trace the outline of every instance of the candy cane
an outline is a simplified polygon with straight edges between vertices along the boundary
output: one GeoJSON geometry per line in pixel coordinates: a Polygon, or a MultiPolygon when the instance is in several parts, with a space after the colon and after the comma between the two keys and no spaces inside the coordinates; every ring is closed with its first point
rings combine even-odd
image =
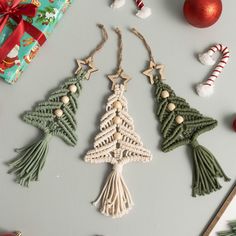
{"type": "Polygon", "coordinates": [[[126,1],[124,0],[114,0],[112,4],[111,3],[111,8],[119,8],[123,6],[123,4],[124,6],[126,1]]]}
{"type": "Polygon", "coordinates": [[[216,78],[218,78],[224,67],[227,63],[229,58],[229,48],[221,44],[217,44],[209,49],[206,53],[200,54],[199,55],[199,59],[202,64],[207,65],[213,65],[217,62],[213,59],[213,55],[218,51],[222,53],[222,57],[220,61],[216,67],[215,68],[210,77],[204,82],[198,85],[197,84],[196,90],[199,96],[203,97],[207,97],[213,94],[214,92],[214,87],[216,78]]]}
{"type": "MultiPolygon", "coordinates": [[[[149,7],[145,7],[145,6],[142,0],[135,0],[136,5],[138,9],[138,13],[137,11],[136,16],[138,16],[140,18],[144,19],[150,16],[151,14],[151,9],[149,7]]],[[[119,8],[125,5],[126,1],[127,0],[114,0],[111,6],[111,8],[119,8]]]]}
{"type": "Polygon", "coordinates": [[[151,14],[151,9],[149,7],[145,7],[145,6],[142,0],[135,0],[136,5],[139,10],[138,11],[136,14],[136,16],[140,17],[140,18],[144,19],[150,16],[151,14]]]}

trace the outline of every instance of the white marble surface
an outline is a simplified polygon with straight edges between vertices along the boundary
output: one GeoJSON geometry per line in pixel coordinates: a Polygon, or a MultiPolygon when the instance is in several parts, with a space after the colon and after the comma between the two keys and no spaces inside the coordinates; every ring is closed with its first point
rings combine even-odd
{"type": "Polygon", "coordinates": [[[0,229],[5,230],[19,229],[27,236],[90,236],[94,235],[115,236],[195,236],[199,235],[230,189],[233,182],[223,184],[222,190],[205,197],[191,198],[191,157],[187,147],[181,147],[167,154],[162,153],[158,148],[160,141],[159,126],[153,113],[154,103],[151,92],[151,88],[146,79],[141,73],[148,58],[145,49],[139,40],[126,29],[136,27],[146,36],[158,61],[166,65],[166,81],[173,87],[177,94],[187,99],[191,105],[207,115],[218,119],[219,125],[213,131],[200,136],[199,141],[213,152],[229,176],[235,181],[236,175],[236,135],[230,127],[236,111],[235,94],[236,35],[234,29],[236,1],[232,0],[223,1],[223,13],[219,23],[207,29],[196,29],[187,24],[182,17],[182,0],[146,0],[146,4],[152,7],[153,15],[148,19],[143,21],[134,16],[135,8],[133,1],[128,1],[125,7],[115,12],[109,8],[109,0],[76,0],[37,57],[14,87],[0,81],[0,162],[0,229]],[[124,36],[124,69],[134,79],[130,82],[126,96],[129,102],[129,112],[134,119],[136,130],[140,135],[144,144],[153,154],[153,161],[149,164],[130,164],[125,167],[124,176],[135,201],[135,206],[130,214],[119,220],[110,219],[98,213],[90,203],[98,194],[108,170],[107,164],[93,165],[84,163],[82,159],[85,153],[92,145],[92,140],[98,129],[98,120],[104,112],[104,102],[110,93],[108,80],[104,77],[114,70],[116,63],[116,36],[110,29],[115,26],[120,26],[124,36]],[[32,183],[29,189],[23,188],[13,182],[13,176],[7,175],[7,168],[4,163],[15,156],[14,148],[24,146],[39,135],[38,130],[22,121],[21,116],[24,111],[32,109],[36,102],[43,100],[49,91],[57,86],[59,82],[71,74],[75,67],[74,59],[86,56],[101,37],[95,25],[99,22],[106,25],[110,38],[103,51],[96,56],[96,64],[100,70],[89,82],[84,82],[84,88],[79,101],[79,111],[77,117],[79,121],[79,144],[73,149],[56,137],[51,142],[46,165],[42,173],[39,183],[32,183]],[[199,98],[193,90],[193,85],[203,80],[209,72],[210,68],[202,65],[196,60],[196,53],[201,52],[218,41],[229,47],[232,55],[228,64],[217,82],[215,95],[208,99],[199,98]]]}

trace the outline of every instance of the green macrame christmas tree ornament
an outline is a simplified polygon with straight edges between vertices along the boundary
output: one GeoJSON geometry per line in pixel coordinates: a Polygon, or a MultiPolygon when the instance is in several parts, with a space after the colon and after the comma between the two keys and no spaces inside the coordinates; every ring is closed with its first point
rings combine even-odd
{"type": "Polygon", "coordinates": [[[222,176],[227,182],[229,179],[224,173],[214,156],[208,149],[198,144],[197,138],[199,135],[212,129],[217,126],[217,121],[211,118],[204,116],[195,109],[191,108],[185,100],[175,95],[174,91],[160,79],[154,79],[155,97],[158,105],[156,114],[161,124],[161,133],[163,137],[161,148],[163,152],[168,152],[182,145],[189,144],[192,149],[193,155],[193,163],[194,169],[192,191],[193,196],[208,194],[221,188],[217,178],[222,176]]]}
{"type": "Polygon", "coordinates": [[[163,83],[164,76],[163,74],[164,66],[155,62],[150,48],[143,36],[136,30],[132,28],[132,32],[142,40],[149,53],[150,59],[149,64],[149,68],[142,73],[147,76],[154,87],[154,95],[157,105],[156,115],[161,125],[161,132],[163,139],[161,146],[161,150],[164,152],[168,152],[180,146],[188,144],[191,147],[193,155],[193,165],[194,171],[193,175],[192,192],[192,196],[208,194],[221,188],[221,187],[218,181],[218,177],[223,177],[226,182],[230,180],[225,174],[212,153],[204,147],[198,144],[197,137],[203,133],[211,130],[217,126],[217,121],[211,118],[203,116],[198,110],[191,108],[187,102],[182,98],[177,96],[168,84],[163,83]],[[158,71],[155,76],[156,69],[158,71]]]}
{"type": "Polygon", "coordinates": [[[232,230],[221,232],[218,233],[218,236],[236,236],[236,221],[233,221],[229,223],[229,225],[231,229],[232,230]]]}
{"type": "Polygon", "coordinates": [[[90,78],[91,73],[97,71],[93,63],[93,57],[96,52],[101,49],[107,38],[107,34],[103,25],[97,25],[101,28],[103,35],[103,39],[97,47],[92,51],[87,59],[83,60],[77,60],[78,68],[73,76],[62,83],[60,87],[53,92],[51,94],[46,101],[38,103],[34,110],[24,114],[23,119],[25,122],[39,128],[42,132],[41,138],[37,141],[23,148],[17,150],[18,156],[13,160],[9,162],[10,168],[9,173],[14,173],[16,176],[16,181],[23,186],[28,186],[31,181],[36,181],[39,179],[39,175],[45,163],[50,139],[54,136],[58,136],[59,137],[70,146],[75,146],[77,142],[77,137],[76,133],[77,123],[75,117],[78,107],[77,101],[82,89],[82,81],[90,78]],[[82,66],[86,66],[86,69],[82,66]]]}

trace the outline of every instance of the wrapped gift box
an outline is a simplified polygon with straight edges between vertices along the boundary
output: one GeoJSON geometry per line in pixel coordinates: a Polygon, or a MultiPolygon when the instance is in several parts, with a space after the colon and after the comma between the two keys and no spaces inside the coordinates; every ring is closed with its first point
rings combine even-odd
{"type": "MultiPolygon", "coordinates": [[[[64,14],[66,10],[69,6],[73,0],[21,0],[18,6],[34,5],[36,12],[34,17],[28,16],[31,14],[22,14],[22,20],[28,25],[23,28],[31,28],[23,32],[22,36],[17,44],[11,46],[8,50],[4,58],[0,63],[0,77],[10,84],[14,83],[18,80],[22,73],[37,54],[40,48],[53,30],[55,26],[64,14]]],[[[0,6],[0,28],[2,23],[3,28],[0,34],[0,58],[1,56],[1,49],[6,48],[3,47],[5,42],[11,37],[19,24],[20,20],[18,15],[14,16],[10,15],[10,16],[4,24],[1,21],[6,14],[2,11],[0,6]]],[[[8,4],[11,5],[14,0],[11,0],[11,3],[8,4]]],[[[5,0],[0,0],[0,1],[7,1],[5,0]]],[[[6,8],[5,12],[7,12],[6,8]]]]}

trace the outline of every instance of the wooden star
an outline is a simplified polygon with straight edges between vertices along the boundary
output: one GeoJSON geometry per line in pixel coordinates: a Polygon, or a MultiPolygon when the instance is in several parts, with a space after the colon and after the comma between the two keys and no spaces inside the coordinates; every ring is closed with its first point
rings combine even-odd
{"type": "Polygon", "coordinates": [[[123,69],[119,69],[116,74],[112,75],[108,75],[108,79],[111,80],[112,84],[112,90],[114,90],[115,86],[115,85],[120,83],[119,80],[120,78],[123,82],[123,86],[124,84],[125,89],[127,89],[127,84],[129,81],[130,79],[131,81],[131,77],[130,77],[126,74],[124,73],[123,69]]]}
{"type": "Polygon", "coordinates": [[[164,78],[164,65],[155,63],[156,62],[150,61],[149,66],[149,68],[147,70],[143,71],[143,74],[148,77],[151,84],[155,83],[154,82],[153,76],[154,77],[156,76],[154,75],[153,75],[153,71],[156,70],[158,70],[160,79],[163,80],[164,78]]]}
{"type": "Polygon", "coordinates": [[[84,67],[82,66],[87,66],[88,68],[87,67],[87,72],[85,76],[86,79],[89,80],[92,73],[97,72],[95,71],[99,71],[98,70],[95,66],[93,62],[93,61],[92,57],[90,57],[84,60],[81,60],[77,59],[76,62],[77,60],[78,67],[75,73],[76,74],[78,74],[81,69],[84,67]]]}

